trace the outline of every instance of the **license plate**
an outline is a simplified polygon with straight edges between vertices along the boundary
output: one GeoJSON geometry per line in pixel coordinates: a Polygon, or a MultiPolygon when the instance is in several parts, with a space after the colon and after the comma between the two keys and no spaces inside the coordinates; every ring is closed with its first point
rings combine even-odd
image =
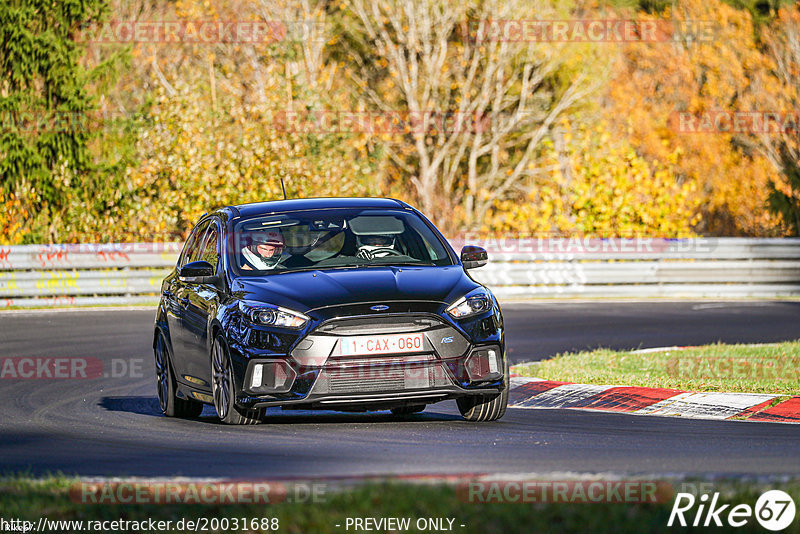
{"type": "Polygon", "coordinates": [[[391,335],[359,336],[355,337],[341,338],[340,344],[342,355],[362,355],[377,354],[418,352],[424,351],[423,334],[395,334],[391,335]]]}

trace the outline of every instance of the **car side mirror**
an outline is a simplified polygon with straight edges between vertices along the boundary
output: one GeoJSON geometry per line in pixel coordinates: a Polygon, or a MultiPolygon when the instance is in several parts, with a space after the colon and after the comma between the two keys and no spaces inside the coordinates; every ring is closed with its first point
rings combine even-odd
{"type": "Polygon", "coordinates": [[[469,245],[465,245],[461,251],[461,259],[464,269],[472,269],[484,266],[488,263],[488,254],[486,250],[481,247],[469,245]]]}
{"type": "Polygon", "coordinates": [[[179,279],[184,282],[193,283],[215,283],[217,278],[214,273],[214,269],[212,265],[206,261],[201,260],[188,263],[179,268],[179,279]]]}

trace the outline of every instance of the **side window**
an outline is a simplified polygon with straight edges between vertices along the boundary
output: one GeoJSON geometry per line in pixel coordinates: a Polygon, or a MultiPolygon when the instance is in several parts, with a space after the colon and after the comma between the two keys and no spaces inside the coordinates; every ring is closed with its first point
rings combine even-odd
{"type": "Polygon", "coordinates": [[[216,271],[219,258],[217,247],[218,241],[218,229],[216,224],[212,223],[207,231],[203,248],[201,254],[197,259],[200,260],[206,261],[212,265],[216,271]]]}
{"type": "Polygon", "coordinates": [[[180,258],[179,266],[181,267],[194,260],[206,229],[208,225],[206,222],[194,228],[187,241],[180,258]]]}

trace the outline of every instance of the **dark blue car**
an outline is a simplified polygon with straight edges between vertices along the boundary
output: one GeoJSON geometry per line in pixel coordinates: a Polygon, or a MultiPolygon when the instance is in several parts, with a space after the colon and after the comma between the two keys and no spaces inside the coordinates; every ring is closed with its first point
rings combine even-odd
{"type": "Polygon", "coordinates": [[[221,421],[232,424],[252,424],[261,420],[267,407],[348,411],[389,410],[400,416],[422,411],[426,405],[453,398],[467,421],[494,421],[504,414],[510,387],[501,310],[493,294],[466,272],[487,262],[485,249],[466,246],[459,257],[430,221],[408,204],[392,199],[353,198],[289,200],[224,207],[202,217],[187,240],[175,268],[164,280],[155,323],[154,346],[159,403],[166,416],[197,417],[205,404],[213,404],[221,421]]]}

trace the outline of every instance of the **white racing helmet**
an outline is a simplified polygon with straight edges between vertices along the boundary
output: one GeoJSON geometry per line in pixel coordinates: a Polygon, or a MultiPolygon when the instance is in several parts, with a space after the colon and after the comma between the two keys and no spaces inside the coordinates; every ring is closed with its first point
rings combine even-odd
{"type": "Polygon", "coordinates": [[[377,258],[392,255],[390,251],[395,249],[395,237],[391,235],[369,234],[358,236],[358,250],[356,256],[360,258],[367,259],[377,258]]]}
{"type": "Polygon", "coordinates": [[[252,232],[248,237],[248,244],[242,251],[246,260],[260,270],[273,269],[280,259],[285,245],[285,241],[281,232],[277,230],[271,230],[269,231],[260,231],[252,232]],[[258,247],[263,245],[267,245],[273,248],[270,255],[263,255],[258,247]]]}

